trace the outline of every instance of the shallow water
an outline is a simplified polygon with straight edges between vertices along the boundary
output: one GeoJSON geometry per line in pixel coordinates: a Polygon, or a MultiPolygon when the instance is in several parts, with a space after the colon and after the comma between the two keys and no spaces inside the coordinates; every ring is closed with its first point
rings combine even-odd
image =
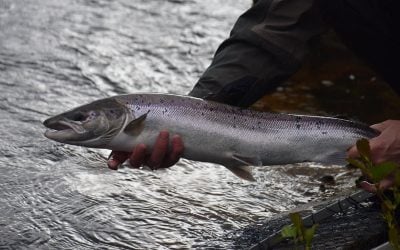
{"type": "Polygon", "coordinates": [[[217,0],[168,1],[146,0],[127,1],[89,0],[42,1],[26,0],[1,0],[0,5],[0,123],[2,128],[0,132],[0,249],[84,249],[203,248],[217,243],[221,248],[231,248],[233,243],[227,235],[244,226],[324,195],[319,190],[319,177],[328,174],[337,176],[338,186],[330,189],[331,193],[353,185],[340,167],[323,167],[313,164],[255,169],[256,183],[243,182],[221,166],[181,160],[174,168],[158,171],[122,169],[116,172],[106,168],[107,151],[89,149],[55,143],[43,137],[44,128],[41,122],[49,116],[92,100],[117,94],[149,91],[185,94],[189,91],[196,80],[209,63],[218,45],[227,35],[237,16],[250,5],[250,1],[227,0],[222,2],[217,0]]]}

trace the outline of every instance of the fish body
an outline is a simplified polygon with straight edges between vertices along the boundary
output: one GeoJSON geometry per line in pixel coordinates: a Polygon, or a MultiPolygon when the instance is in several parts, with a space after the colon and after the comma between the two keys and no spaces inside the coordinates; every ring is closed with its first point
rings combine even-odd
{"type": "Polygon", "coordinates": [[[364,124],[336,118],[314,116],[268,113],[239,108],[219,103],[186,96],[162,94],[131,94],[117,96],[96,101],[48,119],[44,122],[45,126],[53,130],[46,131],[45,136],[56,141],[69,144],[131,152],[135,145],[143,143],[151,149],[160,131],[167,130],[172,134],[179,134],[183,139],[185,146],[183,157],[191,160],[216,163],[225,166],[239,176],[245,179],[253,179],[246,166],[253,166],[287,164],[303,162],[313,162],[329,164],[345,164],[345,151],[360,138],[371,138],[377,136],[378,132],[364,124]]]}

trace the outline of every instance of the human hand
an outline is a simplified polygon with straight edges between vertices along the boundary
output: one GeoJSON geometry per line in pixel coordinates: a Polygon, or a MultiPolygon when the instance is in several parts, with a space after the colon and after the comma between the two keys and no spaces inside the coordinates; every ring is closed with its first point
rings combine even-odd
{"type": "MultiPolygon", "coordinates": [[[[387,161],[390,161],[395,163],[400,164],[400,120],[388,120],[381,123],[370,126],[382,133],[378,136],[369,140],[372,161],[376,164],[387,161]]],[[[380,188],[385,189],[390,187],[394,185],[394,180],[392,176],[390,176],[379,183],[380,188]]],[[[376,187],[375,185],[365,181],[364,181],[359,184],[365,190],[371,192],[376,192],[376,187]]],[[[348,150],[348,157],[355,158],[359,156],[358,152],[355,146],[354,146],[348,150]]]]}
{"type": "Polygon", "coordinates": [[[171,150],[169,150],[169,131],[161,131],[158,136],[154,145],[152,152],[148,154],[145,144],[139,144],[134,148],[132,152],[112,151],[109,157],[107,164],[110,169],[117,170],[120,165],[129,159],[130,166],[133,168],[139,168],[144,165],[148,166],[154,170],[161,168],[166,168],[176,164],[179,160],[184,150],[184,145],[181,137],[177,135],[174,135],[171,140],[171,150]]]}

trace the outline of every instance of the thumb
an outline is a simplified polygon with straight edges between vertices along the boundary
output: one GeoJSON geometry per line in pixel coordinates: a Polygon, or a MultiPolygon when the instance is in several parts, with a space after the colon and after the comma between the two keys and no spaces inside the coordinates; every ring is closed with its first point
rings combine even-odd
{"type": "Polygon", "coordinates": [[[385,129],[390,126],[390,123],[386,121],[384,121],[384,122],[371,125],[370,127],[377,130],[381,132],[385,129]]]}

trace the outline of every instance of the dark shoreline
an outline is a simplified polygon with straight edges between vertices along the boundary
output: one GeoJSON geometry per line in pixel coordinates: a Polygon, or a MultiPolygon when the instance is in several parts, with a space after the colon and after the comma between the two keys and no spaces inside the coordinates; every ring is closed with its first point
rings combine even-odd
{"type": "Polygon", "coordinates": [[[294,113],[339,116],[364,122],[368,124],[378,123],[388,119],[400,119],[400,98],[369,66],[359,59],[331,32],[327,34],[315,42],[305,63],[299,71],[274,92],[266,95],[252,106],[258,110],[294,113]]]}

